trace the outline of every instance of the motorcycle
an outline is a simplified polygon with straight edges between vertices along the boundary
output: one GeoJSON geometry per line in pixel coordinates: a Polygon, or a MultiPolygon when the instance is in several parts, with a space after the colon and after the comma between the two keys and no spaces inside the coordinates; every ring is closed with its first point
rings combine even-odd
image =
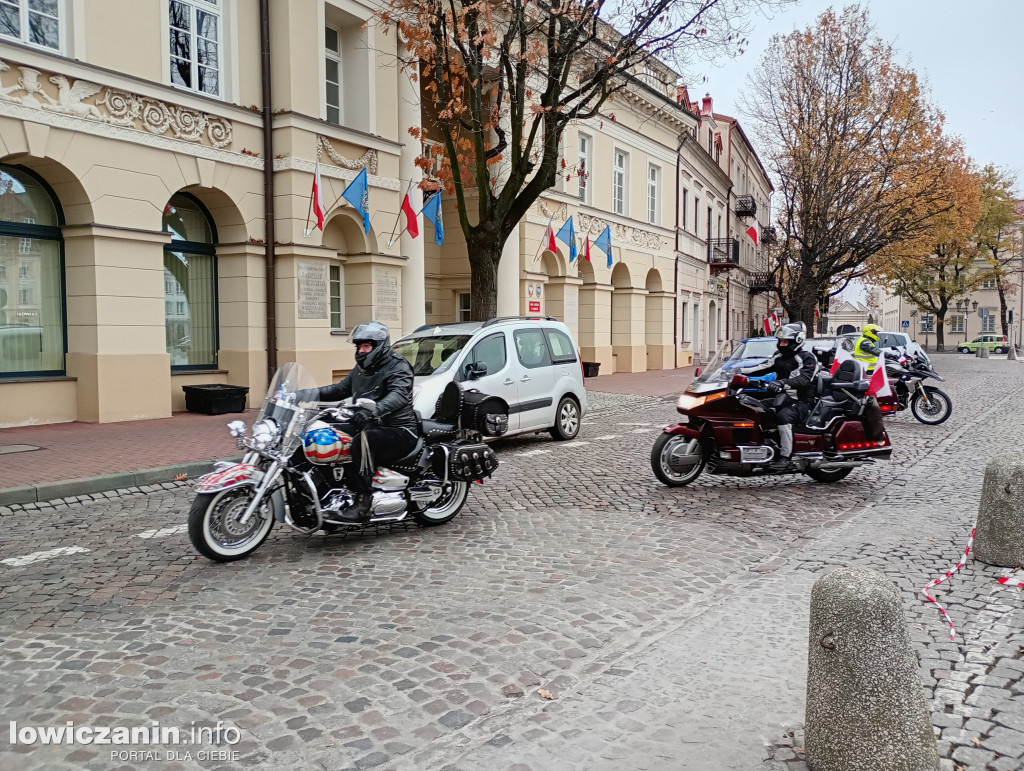
{"type": "MultiPolygon", "coordinates": [[[[197,552],[214,561],[227,562],[249,557],[267,538],[275,522],[283,523],[302,534],[345,531],[365,527],[362,523],[348,522],[332,517],[354,503],[354,495],[344,482],[344,464],[352,462],[351,443],[357,440],[335,426],[351,418],[355,410],[371,407],[371,400],[357,400],[351,404],[302,401],[302,394],[316,385],[301,365],[290,361],[277,369],[250,435],[243,420],[229,422],[228,430],[246,452],[240,463],[218,463],[214,471],[195,480],[195,497],[188,516],[188,535],[197,552]]],[[[374,469],[370,525],[398,522],[410,517],[423,526],[437,526],[452,520],[465,505],[471,483],[491,476],[499,464],[495,453],[482,439],[484,432],[500,434],[500,417],[465,411],[465,395],[458,383],[450,383],[440,397],[432,420],[422,420],[415,448],[398,461],[374,469]]]]}
{"type": "Polygon", "coordinates": [[[701,374],[678,399],[677,410],[684,419],[665,428],[651,450],[651,466],[658,480],[669,486],[685,486],[696,480],[705,469],[712,474],[735,476],[766,476],[778,474],[805,474],[820,483],[835,483],[845,478],[853,469],[890,458],[892,450],[876,400],[868,394],[869,382],[860,378],[859,368],[854,362],[844,363],[834,375],[820,374],[816,376],[817,403],[803,426],[794,426],[794,447],[789,467],[773,471],[769,465],[779,450],[774,412],[785,400],[785,394],[769,395],[765,380],[751,377],[729,361],[724,348],[705,373],[701,374]]]}
{"type": "Polygon", "coordinates": [[[928,425],[938,425],[946,421],[952,414],[952,402],[950,397],[943,391],[936,387],[922,384],[925,379],[932,378],[944,383],[944,378],[937,373],[931,363],[917,354],[898,354],[898,358],[886,358],[886,368],[893,394],[878,400],[883,414],[890,415],[909,409],[917,420],[928,425]]]}

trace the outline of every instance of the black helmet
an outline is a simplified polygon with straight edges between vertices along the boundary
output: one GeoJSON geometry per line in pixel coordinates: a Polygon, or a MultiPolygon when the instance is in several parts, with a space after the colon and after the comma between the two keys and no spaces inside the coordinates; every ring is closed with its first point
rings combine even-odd
{"type": "Polygon", "coordinates": [[[382,360],[390,348],[389,333],[388,327],[378,321],[372,321],[358,324],[350,335],[350,341],[356,346],[357,350],[355,357],[357,364],[364,369],[372,369],[382,360]],[[358,346],[366,342],[373,346],[371,351],[366,353],[358,353],[358,346]]]}
{"type": "Polygon", "coordinates": [[[806,338],[806,328],[803,322],[797,322],[784,325],[777,331],[777,350],[781,353],[794,353],[801,350],[806,338]],[[785,345],[781,344],[784,340],[789,342],[785,345]]]}

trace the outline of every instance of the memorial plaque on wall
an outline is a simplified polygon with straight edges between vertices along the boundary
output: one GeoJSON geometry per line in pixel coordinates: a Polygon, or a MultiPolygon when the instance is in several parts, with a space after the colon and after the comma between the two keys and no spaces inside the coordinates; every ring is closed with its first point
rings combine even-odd
{"type": "Polygon", "coordinates": [[[579,299],[578,292],[575,287],[566,286],[564,289],[564,301],[563,322],[568,326],[575,331],[579,324],[579,299]]]}
{"type": "Polygon", "coordinates": [[[396,270],[385,267],[375,267],[374,272],[374,318],[385,323],[395,323],[400,322],[399,303],[400,303],[399,280],[396,270]]]}
{"type": "Polygon", "coordinates": [[[298,298],[298,319],[328,319],[328,267],[326,263],[298,261],[297,266],[298,298]]]}

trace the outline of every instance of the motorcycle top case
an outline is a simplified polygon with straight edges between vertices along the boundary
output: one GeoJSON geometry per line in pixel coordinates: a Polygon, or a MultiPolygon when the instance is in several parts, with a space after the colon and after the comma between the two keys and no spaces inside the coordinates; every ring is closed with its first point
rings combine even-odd
{"type": "Polygon", "coordinates": [[[508,430],[509,408],[507,403],[499,397],[487,395],[475,389],[463,392],[463,402],[461,410],[461,424],[463,428],[477,431],[484,436],[495,437],[505,434],[508,430]]]}
{"type": "Polygon", "coordinates": [[[443,475],[443,465],[445,461],[445,453],[443,449],[447,449],[448,479],[458,481],[470,481],[491,476],[500,464],[495,453],[486,443],[479,443],[438,445],[434,457],[435,462],[441,464],[442,468],[437,469],[438,473],[443,475]]]}

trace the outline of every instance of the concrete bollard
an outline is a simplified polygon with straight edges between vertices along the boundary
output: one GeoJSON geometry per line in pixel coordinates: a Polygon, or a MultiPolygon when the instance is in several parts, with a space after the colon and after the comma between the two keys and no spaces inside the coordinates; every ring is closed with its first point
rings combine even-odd
{"type": "Polygon", "coordinates": [[[898,590],[885,576],[875,570],[848,567],[829,574],[814,582],[811,597],[805,742],[806,760],[812,771],[935,771],[940,764],[929,710],[924,699],[917,660],[913,652],[898,590]]]}
{"type": "Polygon", "coordinates": [[[1024,453],[1007,453],[992,458],[986,466],[975,534],[974,555],[977,560],[988,564],[1005,567],[1024,566],[1024,453]]]}
{"type": "Polygon", "coordinates": [[[978,356],[981,358],[989,358],[990,352],[988,346],[980,343],[978,350],[978,356]]]}

